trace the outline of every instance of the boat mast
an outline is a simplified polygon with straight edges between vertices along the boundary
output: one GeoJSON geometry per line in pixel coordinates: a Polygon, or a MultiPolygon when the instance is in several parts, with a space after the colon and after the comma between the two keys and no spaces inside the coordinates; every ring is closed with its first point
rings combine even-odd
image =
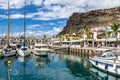
{"type": "Polygon", "coordinates": [[[25,46],[25,39],[26,33],[25,35],[26,29],[26,0],[25,0],[24,5],[25,5],[24,10],[24,48],[25,46]]]}
{"type": "Polygon", "coordinates": [[[8,29],[7,42],[7,46],[9,46],[9,42],[10,34],[10,7],[9,0],[8,1],[8,29]]]}

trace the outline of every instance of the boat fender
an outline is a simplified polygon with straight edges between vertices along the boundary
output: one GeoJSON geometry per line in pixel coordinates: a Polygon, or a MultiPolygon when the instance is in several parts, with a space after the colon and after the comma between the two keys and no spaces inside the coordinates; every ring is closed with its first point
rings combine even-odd
{"type": "Polygon", "coordinates": [[[108,68],[108,64],[106,64],[105,67],[106,70],[108,68]]]}
{"type": "Polygon", "coordinates": [[[96,61],[96,65],[98,65],[98,61],[96,61]]]}
{"type": "Polygon", "coordinates": [[[113,70],[116,70],[117,66],[114,62],[113,66],[113,70]]]}
{"type": "Polygon", "coordinates": [[[9,66],[13,63],[9,60],[7,63],[8,63],[8,67],[9,66]]]}

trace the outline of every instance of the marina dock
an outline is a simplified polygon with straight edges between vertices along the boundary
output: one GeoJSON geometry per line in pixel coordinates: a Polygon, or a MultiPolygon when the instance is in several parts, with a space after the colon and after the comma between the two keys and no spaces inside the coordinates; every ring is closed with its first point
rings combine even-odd
{"type": "Polygon", "coordinates": [[[90,1],[84,0],[0,0],[0,80],[120,80],[120,0],[88,0],[90,1]]]}

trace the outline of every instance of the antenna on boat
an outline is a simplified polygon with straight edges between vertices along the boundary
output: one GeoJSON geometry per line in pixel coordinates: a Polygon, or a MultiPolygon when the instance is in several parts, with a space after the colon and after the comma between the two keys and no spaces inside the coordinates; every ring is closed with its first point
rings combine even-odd
{"type": "Polygon", "coordinates": [[[2,39],[3,37],[3,27],[2,29],[2,39]]]}
{"type": "Polygon", "coordinates": [[[20,27],[18,28],[19,30],[19,39],[20,37],[20,27]]]}
{"type": "Polygon", "coordinates": [[[25,43],[26,31],[26,0],[25,0],[24,5],[25,5],[24,8],[24,42],[23,46],[25,47],[25,43]]]}
{"type": "MultiPolygon", "coordinates": [[[[87,40],[86,40],[88,36],[85,34],[84,35],[84,46],[87,45],[87,40]]],[[[87,5],[87,0],[86,0],[85,7],[84,6],[85,14],[87,13],[88,3],[87,5]]],[[[88,23],[87,23],[83,26],[83,30],[85,30],[86,27],[88,23]]]]}
{"type": "MultiPolygon", "coordinates": [[[[108,27],[109,20],[109,16],[108,9],[109,0],[107,0],[107,7],[106,5],[107,9],[106,8],[107,12],[107,16],[108,22],[106,19],[106,27],[108,27]]],[[[107,47],[107,32],[105,30],[105,44],[106,42],[105,46],[107,47]]]]}
{"type": "Polygon", "coordinates": [[[10,34],[10,4],[9,0],[8,1],[8,29],[7,42],[7,46],[9,46],[9,42],[10,34]]]}

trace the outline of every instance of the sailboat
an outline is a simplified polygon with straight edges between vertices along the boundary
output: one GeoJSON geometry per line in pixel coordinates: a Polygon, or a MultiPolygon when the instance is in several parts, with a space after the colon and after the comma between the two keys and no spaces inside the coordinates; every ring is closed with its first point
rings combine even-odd
{"type": "Polygon", "coordinates": [[[31,51],[30,50],[27,46],[27,43],[25,39],[26,26],[26,10],[25,12],[26,4],[26,0],[25,0],[25,4],[24,13],[24,41],[22,45],[17,51],[19,56],[25,57],[30,55],[31,51]]]}
{"type": "Polygon", "coordinates": [[[9,41],[10,35],[10,4],[8,0],[8,30],[7,41],[7,45],[4,47],[3,52],[4,57],[9,57],[17,55],[16,54],[16,49],[10,46],[10,39],[9,41]]]}

